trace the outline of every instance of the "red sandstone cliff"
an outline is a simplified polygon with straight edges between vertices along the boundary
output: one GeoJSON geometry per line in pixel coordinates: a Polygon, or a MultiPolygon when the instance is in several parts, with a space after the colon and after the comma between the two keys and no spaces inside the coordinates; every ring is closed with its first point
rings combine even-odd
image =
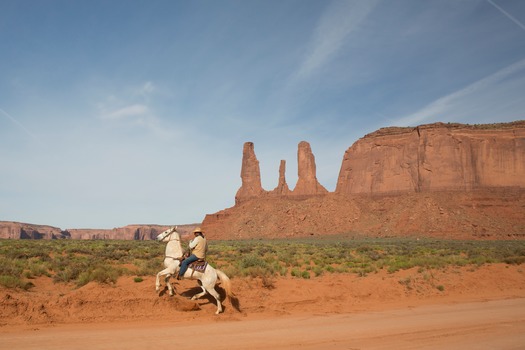
{"type": "Polygon", "coordinates": [[[345,153],[335,193],[349,196],[356,193],[377,194],[408,192],[447,191],[470,191],[474,189],[498,187],[525,187],[525,122],[513,122],[515,123],[475,126],[440,123],[420,126],[415,128],[385,128],[364,137],[351,146],[345,153]]]}
{"type": "MultiPolygon", "coordinates": [[[[479,125],[446,124],[439,123],[410,128],[383,128],[356,141],[345,153],[335,193],[329,193],[317,181],[315,174],[315,160],[308,144],[300,143],[298,155],[299,179],[293,192],[281,191],[284,186],[284,164],[281,162],[279,186],[268,197],[265,190],[245,201],[237,202],[235,206],[204,217],[203,228],[211,238],[238,238],[283,237],[341,233],[372,236],[405,236],[409,235],[467,239],[476,238],[525,238],[525,121],[503,124],[479,125]]],[[[255,153],[248,155],[255,158],[255,153]]]]}
{"type": "MultiPolygon", "coordinates": [[[[61,230],[60,228],[49,226],[15,222],[0,221],[0,238],[5,239],[99,239],[137,240],[149,240],[154,239],[160,233],[172,226],[158,225],[129,225],[124,227],[109,229],[75,229],[61,230]]],[[[178,232],[182,235],[189,234],[198,224],[191,224],[189,225],[178,225],[178,232]]]]}
{"type": "Polygon", "coordinates": [[[7,239],[53,239],[70,238],[68,234],[60,229],[55,227],[43,225],[38,225],[22,223],[7,221],[0,221],[0,238],[7,239]]]}

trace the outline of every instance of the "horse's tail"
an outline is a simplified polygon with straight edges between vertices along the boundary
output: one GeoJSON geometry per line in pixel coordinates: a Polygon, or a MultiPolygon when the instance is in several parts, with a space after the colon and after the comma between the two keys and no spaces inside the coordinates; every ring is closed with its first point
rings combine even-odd
{"type": "Polygon", "coordinates": [[[232,290],[231,281],[227,275],[223,272],[220,270],[216,269],[217,276],[218,276],[221,283],[221,287],[225,290],[226,294],[226,296],[229,300],[232,306],[238,311],[240,311],[240,307],[238,299],[235,295],[232,290]]]}

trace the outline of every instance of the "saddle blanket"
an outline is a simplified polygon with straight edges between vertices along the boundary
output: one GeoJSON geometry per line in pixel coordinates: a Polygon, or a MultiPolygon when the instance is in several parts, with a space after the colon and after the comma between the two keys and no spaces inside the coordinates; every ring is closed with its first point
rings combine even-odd
{"type": "Polygon", "coordinates": [[[208,264],[207,262],[195,262],[189,265],[189,267],[195,271],[202,272],[202,274],[205,270],[208,264]]]}

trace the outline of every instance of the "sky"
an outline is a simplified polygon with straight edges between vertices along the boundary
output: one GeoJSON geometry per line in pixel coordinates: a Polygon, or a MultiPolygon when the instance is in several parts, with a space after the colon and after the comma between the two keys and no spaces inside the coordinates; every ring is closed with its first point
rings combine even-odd
{"type": "Polygon", "coordinates": [[[286,160],[286,181],[292,190],[297,182],[297,148],[300,141],[308,141],[315,156],[318,181],[330,191],[334,191],[345,151],[358,139],[384,126],[414,126],[437,122],[453,122],[471,124],[507,122],[525,119],[525,1],[519,0],[238,0],[110,0],[0,0],[0,220],[49,225],[61,228],[111,228],[134,224],[179,224],[200,223],[205,216],[233,206],[239,186],[243,144],[252,141],[260,166],[263,189],[272,190],[278,185],[280,159],[286,160]]]}

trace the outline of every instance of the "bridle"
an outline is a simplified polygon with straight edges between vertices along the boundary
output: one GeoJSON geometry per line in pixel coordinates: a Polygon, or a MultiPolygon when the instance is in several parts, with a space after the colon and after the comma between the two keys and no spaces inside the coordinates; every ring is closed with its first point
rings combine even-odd
{"type": "Polygon", "coordinates": [[[168,234],[167,234],[163,237],[162,238],[160,241],[162,241],[167,237],[169,237],[168,242],[173,241],[180,241],[180,239],[172,239],[171,236],[175,231],[176,233],[176,229],[171,230],[168,234]]]}

